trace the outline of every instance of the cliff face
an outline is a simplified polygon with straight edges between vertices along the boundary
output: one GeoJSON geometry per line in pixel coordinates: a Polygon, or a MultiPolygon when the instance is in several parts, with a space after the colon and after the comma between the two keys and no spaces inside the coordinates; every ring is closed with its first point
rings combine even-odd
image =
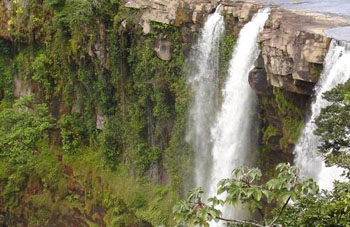
{"type": "MultiPolygon", "coordinates": [[[[261,150],[275,153],[272,156],[293,162],[292,151],[304,122],[304,117],[309,109],[310,97],[313,93],[313,89],[323,69],[324,60],[331,40],[324,31],[329,28],[350,25],[349,21],[341,18],[319,14],[296,11],[272,7],[271,14],[258,40],[262,52],[255,64],[255,68],[250,72],[249,83],[259,96],[261,101],[260,114],[261,150]],[[287,154],[281,156],[281,153],[287,154]]],[[[208,14],[213,12],[219,4],[219,1],[184,0],[162,1],[151,1],[129,0],[126,6],[141,10],[143,31],[148,31],[148,24],[153,21],[189,28],[196,31],[201,27],[208,14]]],[[[237,36],[241,28],[248,22],[258,10],[264,7],[261,3],[250,1],[220,1],[221,6],[220,10],[225,18],[227,32],[231,35],[237,36]]]]}
{"type": "Polygon", "coordinates": [[[325,35],[324,30],[333,27],[346,25],[346,22],[339,20],[339,21],[320,15],[312,15],[301,12],[278,9],[273,9],[270,17],[263,31],[260,35],[259,40],[261,47],[268,81],[273,86],[282,88],[295,93],[308,95],[312,94],[312,87],[318,80],[330,42],[330,38],[325,35]]]}
{"type": "MultiPolygon", "coordinates": [[[[269,19],[259,37],[259,42],[262,51],[261,55],[264,62],[264,68],[267,76],[267,80],[270,85],[295,93],[306,95],[311,95],[313,86],[317,82],[323,67],[323,62],[329,46],[330,40],[325,33],[324,30],[334,27],[350,25],[350,23],[342,19],[318,14],[312,14],[304,12],[273,8],[269,19]]],[[[151,21],[179,26],[187,26],[197,30],[202,24],[208,14],[214,11],[219,4],[218,0],[176,0],[160,1],[156,0],[152,1],[129,0],[125,6],[141,10],[141,21],[144,31],[148,31],[149,23],[151,21]]],[[[249,22],[254,14],[264,6],[261,3],[240,1],[222,1],[221,11],[225,17],[228,29],[233,30],[236,35],[245,23],[249,22]]],[[[256,84],[251,80],[253,89],[261,87],[261,85],[256,84]]],[[[253,72],[260,71],[258,66],[253,72]]],[[[263,82],[260,77],[258,81],[263,82]]]]}
{"type": "MultiPolygon", "coordinates": [[[[169,0],[163,1],[155,0],[149,1],[135,0],[131,0],[126,3],[126,7],[137,9],[141,11],[141,21],[140,23],[146,33],[149,31],[149,24],[151,21],[179,26],[186,26],[191,28],[194,30],[198,30],[201,26],[209,13],[213,13],[219,4],[219,0],[169,0]]],[[[221,3],[222,5],[221,10],[227,18],[233,18],[235,29],[240,29],[243,25],[249,21],[262,5],[260,4],[248,2],[237,2],[225,1],[221,3]]]]}
{"type": "MultiPolygon", "coordinates": [[[[303,120],[303,116],[307,110],[309,99],[323,69],[324,60],[331,40],[324,31],[329,28],[349,25],[350,23],[343,19],[319,14],[315,14],[272,7],[271,14],[258,40],[261,50],[261,54],[249,76],[249,82],[252,88],[260,95],[261,99],[270,105],[261,106],[262,116],[265,125],[262,135],[269,126],[278,129],[268,144],[275,149],[290,153],[297,139],[298,131],[300,131],[300,124],[303,120]],[[278,110],[276,93],[279,89],[282,93],[282,97],[295,106],[295,113],[290,116],[284,116],[278,110]],[[284,122],[284,118],[293,119],[298,126],[296,132],[288,133],[284,122]]],[[[201,27],[208,13],[212,13],[219,4],[219,1],[184,0],[164,1],[149,1],[129,0],[126,6],[141,10],[143,31],[148,31],[147,24],[152,21],[190,28],[196,30],[201,27]]],[[[261,3],[242,1],[220,1],[222,14],[225,16],[226,28],[231,35],[237,36],[240,30],[252,17],[258,10],[264,7],[261,3]]]]}

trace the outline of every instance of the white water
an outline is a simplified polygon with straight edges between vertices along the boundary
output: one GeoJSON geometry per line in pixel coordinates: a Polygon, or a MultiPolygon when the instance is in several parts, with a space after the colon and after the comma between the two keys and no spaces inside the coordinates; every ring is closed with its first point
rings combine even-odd
{"type": "Polygon", "coordinates": [[[223,16],[219,14],[220,6],[219,6],[214,14],[210,15],[209,16],[200,34],[198,41],[191,54],[189,65],[191,66],[189,74],[188,82],[193,92],[193,103],[190,111],[188,133],[186,138],[195,152],[195,183],[197,187],[201,186],[205,186],[208,179],[206,176],[209,175],[211,162],[210,153],[212,145],[210,139],[210,127],[213,122],[217,107],[218,79],[218,64],[219,42],[225,28],[223,16]]]}
{"type": "MultiPolygon", "coordinates": [[[[270,10],[266,9],[258,12],[251,22],[245,25],[241,31],[230,63],[228,76],[223,93],[223,103],[220,111],[217,116],[216,121],[212,128],[211,133],[213,144],[212,155],[213,161],[213,165],[208,194],[208,196],[212,196],[216,195],[218,181],[224,178],[229,178],[233,169],[244,164],[255,142],[251,140],[252,125],[253,119],[249,116],[253,116],[256,112],[254,105],[255,95],[248,83],[248,75],[253,66],[255,60],[257,59],[259,52],[257,41],[258,34],[263,29],[265,22],[268,18],[270,10]]],[[[223,211],[225,217],[235,217],[239,215],[237,210],[228,209],[223,211]]],[[[211,223],[211,226],[223,226],[219,223],[211,223]]]]}
{"type": "Polygon", "coordinates": [[[322,157],[317,154],[317,148],[319,144],[319,140],[318,136],[314,135],[313,132],[316,128],[314,121],[316,117],[320,114],[321,109],[329,105],[327,101],[322,98],[323,93],[330,90],[340,84],[345,82],[350,79],[350,50],[346,48],[346,44],[337,44],[337,42],[333,40],[325,60],[325,68],[315,89],[315,98],[312,105],[312,114],[301,135],[294,151],[295,155],[295,163],[300,169],[302,178],[312,178],[317,181],[321,189],[332,190],[334,180],[342,180],[341,173],[344,171],[340,168],[332,167],[326,167],[322,157]]]}

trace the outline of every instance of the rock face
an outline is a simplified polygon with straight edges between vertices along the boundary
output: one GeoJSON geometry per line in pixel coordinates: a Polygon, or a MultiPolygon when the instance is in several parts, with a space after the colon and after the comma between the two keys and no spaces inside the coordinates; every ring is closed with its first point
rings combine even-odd
{"type": "Polygon", "coordinates": [[[131,0],[126,3],[127,8],[128,7],[142,10],[142,20],[147,21],[153,21],[161,23],[169,24],[173,22],[176,18],[177,9],[179,5],[179,1],[169,0],[154,0],[150,1],[138,0],[131,0]]]}
{"type": "Polygon", "coordinates": [[[264,62],[262,56],[260,55],[255,64],[255,68],[254,69],[250,71],[248,80],[250,85],[254,90],[254,91],[260,95],[264,96],[268,96],[272,95],[272,87],[268,82],[267,78],[267,74],[265,70],[264,62]]]}
{"type": "Polygon", "coordinates": [[[139,0],[129,0],[126,4],[127,7],[138,9],[140,10],[142,15],[140,24],[143,26],[144,32],[149,32],[149,22],[151,21],[161,23],[170,24],[178,26],[185,25],[191,25],[196,29],[202,25],[209,13],[213,13],[219,4],[219,1],[222,5],[221,10],[224,15],[229,18],[233,18],[235,22],[235,25],[239,25],[238,28],[241,27],[251,19],[251,17],[263,6],[260,4],[249,2],[233,2],[229,0],[222,1],[216,0],[153,0],[149,1],[139,0]]]}
{"type": "Polygon", "coordinates": [[[294,12],[289,10],[277,9],[273,9],[271,15],[259,37],[259,43],[261,47],[268,81],[272,86],[279,87],[292,92],[300,94],[311,95],[313,86],[318,80],[323,68],[323,62],[329,46],[330,40],[323,32],[325,29],[336,26],[341,26],[346,24],[345,22],[331,19],[321,15],[310,15],[300,12],[294,12]]]}
{"type": "Polygon", "coordinates": [[[155,44],[154,50],[155,50],[159,58],[163,60],[167,61],[171,60],[172,55],[171,50],[171,42],[163,40],[158,40],[155,44]]]}
{"type": "Polygon", "coordinates": [[[34,93],[34,89],[35,89],[33,85],[25,82],[21,79],[19,77],[15,76],[14,79],[14,97],[16,98],[20,98],[25,96],[30,95],[34,93]]]}

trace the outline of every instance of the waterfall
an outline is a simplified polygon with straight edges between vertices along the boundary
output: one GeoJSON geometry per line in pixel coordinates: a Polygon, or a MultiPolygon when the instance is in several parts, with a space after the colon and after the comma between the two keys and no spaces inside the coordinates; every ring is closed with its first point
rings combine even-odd
{"type": "Polygon", "coordinates": [[[210,139],[210,127],[214,119],[215,113],[217,106],[218,80],[218,64],[219,42],[225,29],[223,16],[220,15],[220,5],[214,14],[210,15],[201,31],[196,45],[195,45],[190,57],[189,62],[188,82],[193,92],[193,97],[192,104],[189,115],[189,126],[186,140],[190,143],[195,153],[195,182],[196,186],[205,186],[208,179],[206,177],[209,173],[210,169],[211,157],[210,151],[212,146],[210,139]]]}
{"type": "Polygon", "coordinates": [[[326,166],[322,158],[317,153],[317,148],[319,144],[319,137],[313,134],[313,133],[316,128],[314,121],[320,113],[322,108],[326,107],[329,103],[321,97],[323,93],[330,90],[340,84],[345,82],[350,79],[350,51],[346,44],[332,40],[329,50],[325,59],[325,67],[318,83],[315,88],[315,97],[312,104],[312,113],[310,118],[306,124],[304,129],[294,150],[295,158],[295,163],[300,169],[302,177],[309,178],[313,178],[319,185],[321,189],[331,190],[333,187],[333,180],[341,180],[341,173],[344,171],[340,168],[334,167],[326,167],[326,166]]]}
{"type": "MultiPolygon", "coordinates": [[[[223,103],[211,130],[211,136],[213,145],[212,152],[213,164],[209,187],[208,196],[212,196],[216,195],[218,181],[224,178],[229,178],[233,169],[244,164],[246,160],[247,156],[250,152],[255,141],[251,141],[251,137],[253,117],[256,112],[254,103],[255,95],[248,83],[248,75],[253,66],[255,60],[257,59],[259,52],[257,41],[258,34],[263,29],[265,22],[268,18],[270,12],[269,8],[259,11],[249,23],[244,26],[239,35],[239,38],[229,65],[228,77],[224,89],[222,93],[223,97],[223,103]]],[[[223,211],[225,217],[234,217],[239,214],[228,209],[223,211]]],[[[217,225],[212,222],[211,226],[217,225]]]]}

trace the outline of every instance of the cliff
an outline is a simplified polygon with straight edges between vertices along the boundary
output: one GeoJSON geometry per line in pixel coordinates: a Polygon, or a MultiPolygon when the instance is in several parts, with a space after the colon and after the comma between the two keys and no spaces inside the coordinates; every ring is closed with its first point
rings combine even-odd
{"type": "Polygon", "coordinates": [[[260,2],[248,1],[197,1],[193,0],[161,1],[147,1],[129,0],[125,6],[140,10],[141,16],[141,25],[144,31],[148,31],[148,24],[153,21],[189,28],[197,31],[202,24],[208,14],[213,12],[221,3],[221,12],[225,19],[227,32],[233,36],[237,36],[241,28],[250,21],[253,15],[261,8],[268,7],[272,8],[270,16],[259,36],[259,43],[261,50],[260,56],[249,76],[249,82],[251,86],[264,101],[272,105],[261,106],[262,116],[265,125],[262,133],[263,135],[268,127],[278,129],[267,144],[275,150],[283,151],[290,154],[296,141],[305,115],[308,111],[308,103],[313,92],[313,87],[317,82],[323,69],[324,59],[327,53],[331,38],[325,31],[332,28],[346,26],[350,24],[348,19],[336,16],[285,9],[271,5],[265,6],[260,2]],[[295,106],[295,111],[289,116],[284,116],[278,109],[276,101],[276,89],[280,89],[286,101],[295,106]],[[289,132],[290,125],[286,125],[285,119],[292,121],[297,125],[295,130],[289,132]]]}
{"type": "MultiPolygon", "coordinates": [[[[2,0],[0,6],[0,113],[12,113],[1,117],[14,117],[6,129],[0,128],[4,138],[22,135],[23,127],[27,130],[29,140],[19,138],[2,150],[0,162],[0,224],[30,226],[40,224],[67,226],[71,223],[84,226],[91,224],[103,226],[157,226],[163,224],[170,226],[174,224],[171,218],[172,203],[182,194],[184,179],[191,182],[193,166],[193,153],[185,140],[187,112],[190,101],[184,70],[187,58],[205,20],[219,5],[219,1],[199,0],[145,0],[56,1],[24,0],[16,1],[2,0]],[[24,155],[20,147],[29,149],[27,156],[19,162],[16,155],[24,155]],[[37,106],[45,117],[30,115],[37,106]],[[38,124],[49,115],[51,123],[43,126],[38,124]],[[31,134],[49,127],[40,138],[31,134]],[[28,110],[29,119],[26,114],[22,109],[28,110]],[[20,127],[12,127],[17,121],[20,127]],[[36,95],[29,100],[27,95],[36,95]]],[[[247,80],[259,96],[260,136],[260,167],[267,169],[280,160],[292,160],[291,152],[300,132],[314,85],[318,80],[330,40],[323,30],[349,24],[345,19],[272,7],[271,15],[259,37],[261,54],[247,80]]],[[[228,64],[239,31],[264,5],[260,3],[241,1],[222,1],[220,9],[225,18],[226,34],[220,42],[220,82],[224,81],[228,64]]]]}
{"type": "Polygon", "coordinates": [[[260,98],[260,127],[261,153],[272,152],[269,156],[261,155],[262,164],[266,158],[268,162],[273,163],[274,158],[278,162],[282,160],[293,161],[292,151],[303,125],[305,117],[309,110],[310,98],[313,93],[313,89],[323,69],[324,60],[331,40],[326,30],[350,25],[350,21],[346,18],[338,16],[279,8],[273,5],[264,6],[261,2],[247,1],[203,1],[199,0],[147,1],[129,0],[125,6],[138,9],[141,14],[141,22],[144,32],[149,32],[149,22],[154,21],[169,24],[197,31],[202,25],[208,14],[213,12],[221,4],[220,10],[225,19],[227,33],[233,36],[237,36],[241,28],[250,21],[254,14],[263,7],[271,7],[271,14],[259,36],[258,42],[262,51],[255,64],[255,68],[250,73],[248,81],[260,98]]]}
{"type": "MultiPolygon", "coordinates": [[[[300,94],[311,95],[313,86],[318,80],[326,53],[331,39],[326,35],[325,30],[332,28],[350,25],[350,21],[340,17],[326,15],[278,8],[273,6],[271,15],[264,29],[259,36],[259,42],[262,52],[261,54],[264,62],[264,68],[267,75],[267,80],[270,85],[300,94]]],[[[196,30],[202,24],[208,14],[214,11],[219,4],[219,1],[183,0],[153,1],[129,0],[126,4],[127,7],[135,8],[141,10],[141,24],[146,32],[148,29],[148,23],[152,21],[180,26],[188,26],[196,30]]],[[[258,10],[264,7],[262,3],[251,1],[221,1],[222,6],[221,11],[225,17],[227,25],[227,29],[236,31],[236,36],[242,26],[249,21],[258,10]]],[[[259,92],[260,85],[253,82],[262,80],[259,78],[251,78],[251,86],[259,92]]]]}

